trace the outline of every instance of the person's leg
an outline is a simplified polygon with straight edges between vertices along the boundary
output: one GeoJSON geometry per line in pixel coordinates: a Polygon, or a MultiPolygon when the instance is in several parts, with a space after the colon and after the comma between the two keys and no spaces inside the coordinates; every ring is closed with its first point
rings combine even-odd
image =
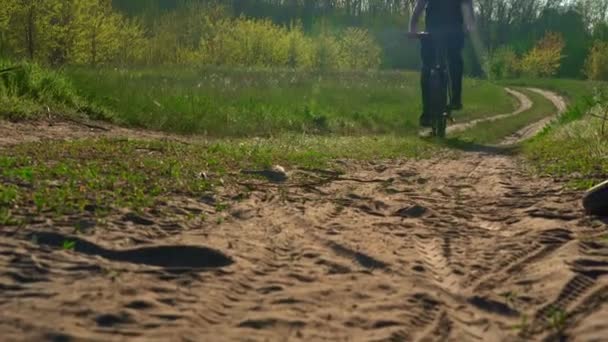
{"type": "Polygon", "coordinates": [[[457,34],[448,42],[448,56],[450,73],[452,94],[451,108],[457,110],[462,109],[462,89],[464,65],[463,56],[462,56],[464,45],[464,34],[457,34]]]}
{"type": "Polygon", "coordinates": [[[421,56],[422,64],[421,75],[421,79],[420,86],[421,84],[422,102],[423,112],[420,118],[420,126],[427,127],[431,125],[430,114],[429,112],[431,107],[430,98],[429,82],[431,69],[435,60],[435,51],[432,44],[431,40],[423,40],[421,44],[421,56]]]}

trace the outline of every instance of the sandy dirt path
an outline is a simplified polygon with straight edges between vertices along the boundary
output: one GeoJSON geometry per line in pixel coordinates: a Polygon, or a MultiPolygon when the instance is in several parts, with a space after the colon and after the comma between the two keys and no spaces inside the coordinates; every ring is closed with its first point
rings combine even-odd
{"type": "Polygon", "coordinates": [[[488,117],[478,119],[463,123],[459,123],[451,125],[447,128],[447,133],[455,133],[467,130],[472,128],[477,125],[481,123],[487,122],[491,122],[519,115],[532,108],[533,103],[529,97],[522,93],[509,88],[504,89],[519,102],[519,107],[514,111],[510,113],[500,114],[488,117]]]}
{"type": "Polygon", "coordinates": [[[341,162],[346,174],[312,171],[320,180],[315,184],[250,185],[251,191],[242,196],[233,190],[209,199],[176,198],[166,205],[177,211],[208,215],[207,224],[196,226],[155,216],[113,215],[89,236],[72,238],[74,217],[62,222],[43,221],[19,231],[0,230],[0,334],[3,340],[186,341],[446,341],[502,341],[557,340],[559,334],[575,341],[603,340],[608,334],[608,243],[602,243],[606,224],[584,216],[579,204],[580,193],[569,191],[553,180],[531,176],[517,157],[508,154],[508,150],[498,147],[463,153],[460,158],[439,157],[422,161],[341,162]],[[77,251],[64,251],[56,247],[68,238],[77,241],[77,251]],[[217,201],[230,203],[230,209],[217,213],[217,201]],[[205,272],[190,269],[197,266],[207,266],[205,272]]]}

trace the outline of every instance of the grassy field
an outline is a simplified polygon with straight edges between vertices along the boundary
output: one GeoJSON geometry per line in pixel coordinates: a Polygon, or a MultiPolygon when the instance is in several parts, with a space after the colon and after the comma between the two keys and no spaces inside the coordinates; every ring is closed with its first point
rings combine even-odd
{"type": "MultiPolygon", "coordinates": [[[[127,125],[181,133],[193,133],[216,137],[275,136],[281,133],[336,133],[344,135],[402,133],[410,133],[416,130],[421,111],[418,74],[413,72],[351,72],[319,73],[296,71],[240,70],[203,70],[182,68],[166,70],[150,69],[131,70],[111,69],[94,70],[88,69],[69,69],[67,73],[73,81],[81,96],[90,102],[108,107],[119,121],[127,125]]],[[[500,86],[484,81],[468,79],[465,83],[466,91],[464,101],[467,109],[458,115],[464,121],[499,112],[510,112],[516,105],[500,86]]]]}

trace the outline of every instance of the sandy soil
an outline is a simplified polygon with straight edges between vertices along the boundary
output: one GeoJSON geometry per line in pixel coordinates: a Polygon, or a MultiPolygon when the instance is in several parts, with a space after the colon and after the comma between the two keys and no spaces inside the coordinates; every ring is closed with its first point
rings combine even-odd
{"type": "Polygon", "coordinates": [[[280,185],[258,185],[241,200],[234,200],[240,189],[229,189],[217,197],[177,198],[165,205],[178,213],[207,214],[206,224],[196,225],[154,214],[117,213],[103,223],[94,223],[85,215],[54,222],[43,220],[20,231],[0,229],[0,335],[3,340],[184,341],[318,341],[520,341],[567,338],[576,341],[604,341],[608,333],[608,243],[602,243],[607,228],[603,222],[585,217],[579,204],[581,195],[552,180],[531,176],[508,149],[486,147],[464,153],[460,159],[438,157],[423,161],[381,161],[366,163],[341,162],[346,174],[311,171],[320,181],[306,184],[289,181],[280,185]],[[83,237],[71,237],[75,222],[92,229],[83,237]],[[76,241],[76,251],[64,251],[56,247],[68,238],[76,241]],[[231,203],[230,210],[216,213],[214,203],[219,200],[231,203]]]}
{"type": "Polygon", "coordinates": [[[201,137],[189,137],[159,132],[139,130],[126,128],[101,122],[91,122],[81,119],[69,121],[61,119],[53,119],[49,120],[45,120],[26,122],[14,122],[0,121],[0,146],[7,146],[24,143],[38,142],[48,140],[64,140],[69,141],[78,139],[95,138],[114,138],[137,139],[154,139],[180,141],[183,142],[205,140],[201,137]]]}

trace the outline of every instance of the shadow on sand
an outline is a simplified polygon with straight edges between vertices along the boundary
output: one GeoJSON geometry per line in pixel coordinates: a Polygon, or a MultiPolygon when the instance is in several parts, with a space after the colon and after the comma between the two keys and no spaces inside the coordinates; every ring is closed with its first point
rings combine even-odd
{"type": "Polygon", "coordinates": [[[488,145],[480,144],[475,142],[463,140],[458,138],[450,138],[443,140],[440,144],[444,146],[452,149],[459,150],[467,152],[475,152],[494,155],[512,156],[518,154],[521,150],[519,146],[515,145],[500,146],[496,145],[488,145]]]}
{"type": "Polygon", "coordinates": [[[164,246],[153,246],[122,250],[113,250],[104,248],[84,239],[74,237],[52,232],[37,232],[29,235],[28,239],[36,242],[37,244],[56,248],[62,248],[67,241],[72,243],[71,249],[75,252],[87,255],[95,256],[99,256],[112,261],[123,262],[153,266],[169,269],[201,269],[216,268],[228,266],[234,262],[231,258],[219,251],[210,248],[199,246],[184,246],[180,245],[164,246]]]}

